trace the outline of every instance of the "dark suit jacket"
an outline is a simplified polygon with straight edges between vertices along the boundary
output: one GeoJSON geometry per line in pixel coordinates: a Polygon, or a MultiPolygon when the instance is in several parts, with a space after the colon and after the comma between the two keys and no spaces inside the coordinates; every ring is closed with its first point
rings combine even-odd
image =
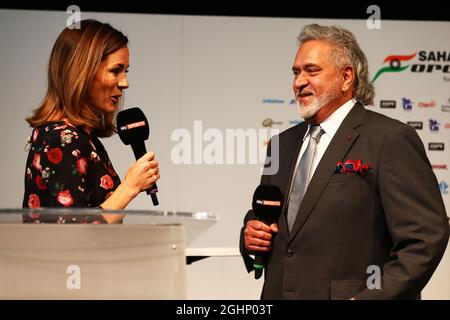
{"type": "MultiPolygon", "coordinates": [[[[414,129],[398,121],[366,109],[358,102],[343,121],[319,163],[305,195],[292,230],[288,231],[285,209],[278,222],[280,231],[274,239],[266,271],[262,299],[348,299],[354,296],[358,299],[413,299],[417,297],[432,275],[444,253],[449,235],[449,229],[445,209],[437,182],[421,141],[414,129]],[[335,174],[337,161],[356,159],[372,164],[373,168],[364,176],[349,173],[335,174]],[[367,289],[366,280],[375,273],[367,268],[372,265],[379,266],[382,274],[381,289],[367,289]]],[[[277,174],[262,176],[261,183],[278,185],[287,198],[296,160],[308,125],[302,123],[279,134],[280,169],[277,174]]],[[[241,249],[248,271],[252,269],[252,260],[243,247],[243,234],[244,226],[241,232],[241,249]]],[[[251,209],[246,216],[244,222],[255,218],[251,209]]]]}

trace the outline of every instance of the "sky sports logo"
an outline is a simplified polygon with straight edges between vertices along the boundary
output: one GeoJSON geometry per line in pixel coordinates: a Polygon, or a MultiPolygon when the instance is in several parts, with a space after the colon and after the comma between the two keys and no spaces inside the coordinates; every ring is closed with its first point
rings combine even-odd
{"type": "Polygon", "coordinates": [[[402,65],[402,62],[408,62],[412,60],[417,56],[417,52],[407,55],[389,55],[384,59],[383,64],[389,63],[388,65],[380,68],[376,73],[372,81],[373,82],[384,73],[389,72],[402,72],[406,70],[410,67],[410,71],[416,73],[427,73],[440,72],[446,74],[450,74],[450,64],[444,62],[450,62],[450,52],[442,51],[425,51],[423,50],[418,52],[418,59],[420,63],[402,65]]]}
{"type": "Polygon", "coordinates": [[[145,126],[146,125],[145,121],[140,121],[138,122],[137,122],[125,125],[120,127],[120,129],[121,131],[133,129],[139,127],[145,126]]]}
{"type": "Polygon", "coordinates": [[[444,151],[444,143],[436,142],[430,142],[428,145],[428,149],[431,151],[444,151]]]}
{"type": "Polygon", "coordinates": [[[281,202],[279,201],[263,200],[258,200],[260,199],[256,200],[256,204],[260,204],[266,206],[279,206],[277,207],[281,206],[281,202]]]}

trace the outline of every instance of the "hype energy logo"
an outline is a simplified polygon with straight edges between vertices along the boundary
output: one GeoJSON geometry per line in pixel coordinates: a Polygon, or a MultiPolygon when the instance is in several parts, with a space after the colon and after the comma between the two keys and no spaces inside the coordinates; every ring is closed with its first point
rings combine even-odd
{"type": "Polygon", "coordinates": [[[383,64],[389,63],[389,65],[383,67],[377,71],[372,81],[373,82],[384,73],[389,72],[402,72],[408,69],[414,73],[438,73],[440,72],[444,74],[443,80],[446,82],[450,82],[450,51],[441,51],[429,50],[431,51],[421,50],[421,51],[407,55],[389,55],[384,59],[383,64]],[[417,60],[411,62],[417,55],[417,60]]]}
{"type": "Polygon", "coordinates": [[[401,61],[409,61],[413,59],[416,55],[416,53],[409,55],[392,55],[388,56],[384,59],[383,64],[384,64],[389,61],[389,66],[382,67],[382,68],[378,70],[378,71],[372,80],[373,83],[381,74],[382,74],[386,72],[401,72],[405,70],[409,67],[409,65],[403,66],[401,66],[401,61]]]}

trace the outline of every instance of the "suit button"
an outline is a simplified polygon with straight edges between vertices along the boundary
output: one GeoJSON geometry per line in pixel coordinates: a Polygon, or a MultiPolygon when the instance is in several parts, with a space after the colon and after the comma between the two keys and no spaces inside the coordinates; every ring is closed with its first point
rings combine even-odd
{"type": "Polygon", "coordinates": [[[286,252],[286,256],[288,257],[292,257],[293,253],[294,254],[292,250],[290,249],[289,248],[286,252]]]}

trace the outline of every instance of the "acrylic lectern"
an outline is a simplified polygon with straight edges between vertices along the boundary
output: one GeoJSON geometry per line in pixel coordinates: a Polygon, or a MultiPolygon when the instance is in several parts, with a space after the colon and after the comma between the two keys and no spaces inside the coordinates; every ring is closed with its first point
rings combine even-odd
{"type": "Polygon", "coordinates": [[[188,213],[184,212],[149,211],[107,211],[99,209],[0,209],[0,299],[186,299],[186,244],[217,221],[217,216],[203,212],[188,213]],[[95,223],[95,218],[104,214],[123,215],[122,223],[116,224],[95,223]],[[40,223],[30,223],[30,217],[41,216],[40,223]],[[89,221],[92,223],[70,223],[73,221],[89,221]]]}

